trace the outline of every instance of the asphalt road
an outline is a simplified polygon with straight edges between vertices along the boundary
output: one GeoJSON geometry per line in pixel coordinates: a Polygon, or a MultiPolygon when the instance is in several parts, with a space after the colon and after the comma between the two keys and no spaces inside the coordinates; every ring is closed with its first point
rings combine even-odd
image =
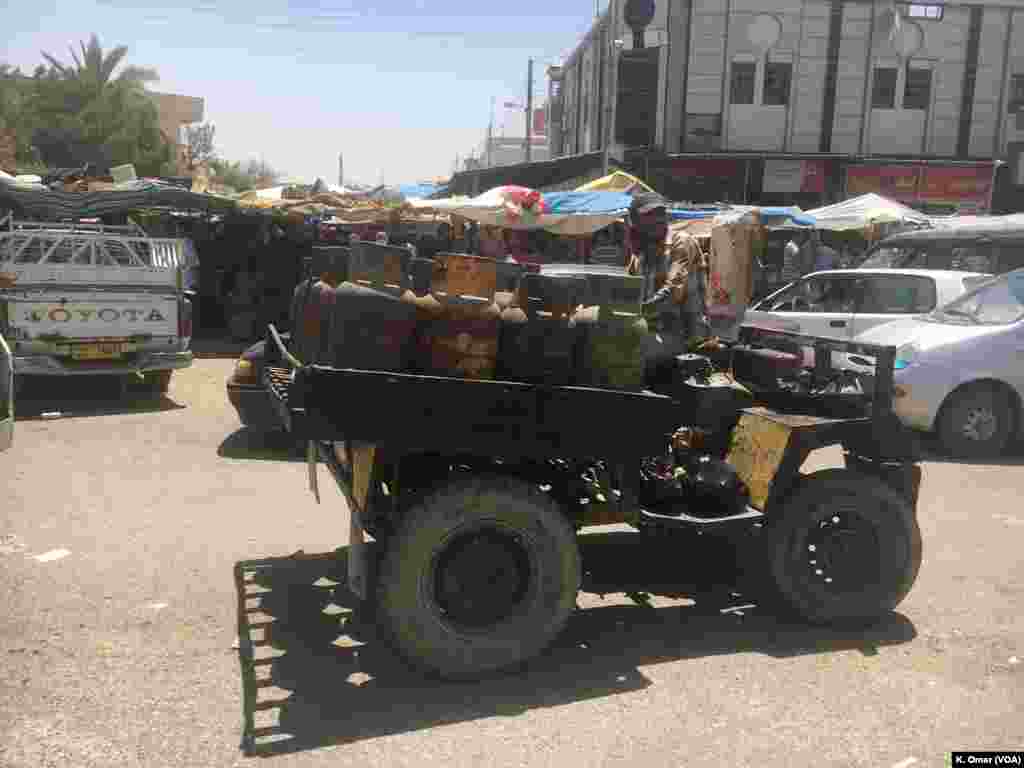
{"type": "MultiPolygon", "coordinates": [[[[273,765],[400,766],[944,766],[957,749],[1024,749],[1024,505],[1024,457],[987,465],[927,462],[919,508],[926,557],[917,586],[896,614],[870,630],[827,630],[782,623],[725,590],[693,586],[689,599],[656,597],[651,607],[637,606],[621,595],[581,595],[579,611],[553,649],[523,673],[472,685],[436,684],[406,671],[349,612],[350,601],[332,587],[333,550],[345,544],[348,518],[339,492],[323,482],[319,507],[306,490],[306,465],[287,451],[240,431],[222,390],[232,359],[204,359],[175,377],[169,398],[155,404],[123,404],[102,387],[73,385],[74,400],[44,390],[22,405],[13,450],[0,456],[0,767],[17,768],[48,766],[221,766],[253,764],[240,747],[246,735],[273,765]]],[[[716,558],[699,547],[680,550],[674,560],[684,581],[705,582],[716,558]]],[[[622,557],[623,568],[640,568],[645,558],[622,557]]],[[[825,451],[813,461],[827,464],[838,456],[825,451]]]]}

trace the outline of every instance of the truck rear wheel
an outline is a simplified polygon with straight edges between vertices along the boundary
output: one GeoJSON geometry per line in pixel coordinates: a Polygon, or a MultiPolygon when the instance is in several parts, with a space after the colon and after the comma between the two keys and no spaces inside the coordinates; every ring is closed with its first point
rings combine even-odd
{"type": "Polygon", "coordinates": [[[766,530],[770,597],[784,610],[814,624],[851,622],[871,623],[893,610],[908,594],[916,579],[922,559],[921,533],[914,513],[902,496],[874,477],[843,469],[831,469],[810,474],[785,503],[777,522],[766,530]]]}
{"type": "Polygon", "coordinates": [[[378,618],[399,652],[417,666],[447,679],[474,679],[520,664],[543,650],[564,627],[574,609],[581,578],[579,553],[574,531],[555,502],[537,488],[519,480],[495,475],[474,475],[461,478],[409,509],[394,535],[388,538],[377,586],[378,618]]]}

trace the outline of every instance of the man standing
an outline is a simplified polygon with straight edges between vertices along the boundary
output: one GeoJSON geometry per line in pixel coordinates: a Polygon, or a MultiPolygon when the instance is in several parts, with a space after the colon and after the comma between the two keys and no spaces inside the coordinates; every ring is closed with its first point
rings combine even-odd
{"type": "Polygon", "coordinates": [[[782,264],[780,272],[780,280],[784,283],[789,283],[798,279],[801,275],[801,267],[800,256],[801,248],[794,235],[784,246],[782,264]]]}
{"type": "Polygon", "coordinates": [[[702,255],[695,239],[685,232],[676,233],[668,244],[668,206],[664,198],[654,193],[643,193],[634,196],[630,209],[630,236],[632,253],[629,264],[629,273],[642,275],[641,311],[659,334],[676,337],[684,352],[686,340],[708,334],[701,277],[702,255]]]}
{"type": "Polygon", "coordinates": [[[823,271],[837,269],[840,265],[840,260],[839,253],[834,249],[822,241],[820,232],[814,230],[811,234],[816,246],[814,266],[814,271],[823,271]]]}

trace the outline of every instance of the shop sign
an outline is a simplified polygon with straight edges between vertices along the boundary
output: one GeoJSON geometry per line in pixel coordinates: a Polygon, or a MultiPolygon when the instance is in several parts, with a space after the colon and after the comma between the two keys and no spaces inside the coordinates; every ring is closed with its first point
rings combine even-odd
{"type": "Polygon", "coordinates": [[[993,167],[988,164],[977,166],[853,166],[847,169],[847,194],[851,196],[873,193],[908,204],[925,204],[955,206],[962,212],[976,212],[987,210],[992,191],[993,167]]]}
{"type": "Polygon", "coordinates": [[[762,188],[764,193],[799,194],[823,194],[825,190],[825,170],[823,161],[811,160],[766,160],[762,188]]]}
{"type": "Polygon", "coordinates": [[[954,203],[963,206],[987,208],[992,190],[993,169],[990,165],[979,167],[927,167],[923,169],[920,198],[928,202],[954,203]]]}
{"type": "Polygon", "coordinates": [[[663,171],[681,185],[687,200],[696,203],[708,203],[722,201],[732,198],[733,202],[743,198],[743,188],[746,177],[746,170],[744,161],[728,159],[680,159],[672,161],[663,171]]]}
{"type": "Polygon", "coordinates": [[[914,202],[917,198],[919,174],[918,168],[909,166],[852,166],[847,169],[847,192],[849,196],[859,196],[864,194],[875,193],[891,199],[903,202],[914,202]]]}

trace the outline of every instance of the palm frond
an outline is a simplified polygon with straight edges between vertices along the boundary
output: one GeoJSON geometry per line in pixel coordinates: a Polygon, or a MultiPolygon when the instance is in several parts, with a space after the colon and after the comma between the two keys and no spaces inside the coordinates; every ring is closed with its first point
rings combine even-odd
{"type": "Polygon", "coordinates": [[[50,64],[52,68],[56,70],[62,75],[66,75],[67,71],[65,65],[58,60],[53,56],[45,52],[41,52],[42,57],[50,64]]]}
{"type": "Polygon", "coordinates": [[[114,71],[121,63],[129,52],[127,46],[118,46],[112,50],[105,56],[101,55],[100,64],[98,71],[101,83],[105,83],[109,82],[114,71]]]}
{"type": "Polygon", "coordinates": [[[117,78],[117,82],[140,85],[147,82],[155,82],[159,81],[159,76],[157,72],[154,68],[134,66],[128,66],[121,71],[117,78]]]}

